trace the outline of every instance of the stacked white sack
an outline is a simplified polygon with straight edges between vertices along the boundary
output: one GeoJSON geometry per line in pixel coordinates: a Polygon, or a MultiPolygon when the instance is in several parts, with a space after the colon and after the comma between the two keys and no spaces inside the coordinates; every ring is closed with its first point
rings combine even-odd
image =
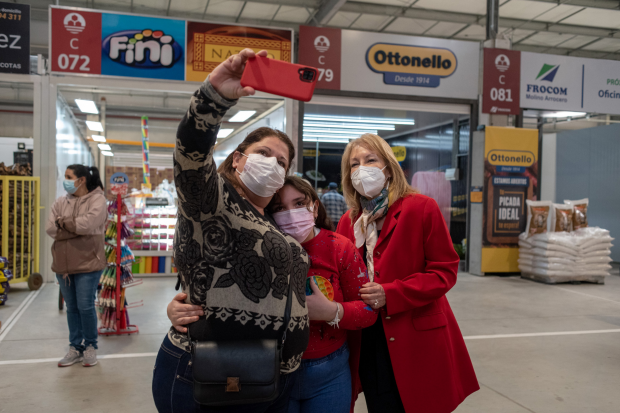
{"type": "Polygon", "coordinates": [[[520,271],[543,276],[561,275],[590,276],[598,275],[603,276],[609,275],[611,257],[610,257],[613,238],[609,235],[609,231],[596,227],[587,227],[571,232],[555,232],[535,235],[527,238],[525,232],[519,236],[519,265],[520,271]]]}

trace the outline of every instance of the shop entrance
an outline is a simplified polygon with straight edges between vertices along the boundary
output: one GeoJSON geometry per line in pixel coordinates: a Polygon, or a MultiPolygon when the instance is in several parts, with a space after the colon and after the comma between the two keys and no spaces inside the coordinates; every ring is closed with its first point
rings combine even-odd
{"type": "Polygon", "coordinates": [[[358,99],[345,97],[315,96],[310,103],[304,105],[303,124],[303,178],[312,183],[320,196],[327,191],[331,182],[337,183],[341,192],[341,164],[344,150],[349,141],[365,133],[377,134],[386,140],[392,148],[410,184],[422,193],[436,200],[443,214],[457,252],[465,259],[467,224],[467,180],[470,122],[470,105],[427,102],[394,101],[377,99],[358,99]]]}

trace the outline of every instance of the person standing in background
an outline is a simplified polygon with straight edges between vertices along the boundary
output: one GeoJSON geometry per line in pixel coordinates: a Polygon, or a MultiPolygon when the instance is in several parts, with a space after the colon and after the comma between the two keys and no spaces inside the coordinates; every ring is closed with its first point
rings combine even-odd
{"type": "Polygon", "coordinates": [[[94,303],[98,284],[106,263],[104,237],[107,214],[107,205],[98,168],[75,164],[67,167],[63,185],[68,194],[57,199],[52,206],[46,226],[46,233],[54,239],[52,250],[53,261],[52,269],[56,274],[67,308],[67,318],[69,330],[70,350],[58,363],[58,367],[66,367],[81,361],[86,368],[97,364],[96,354],[98,333],[97,328],[97,317],[94,303]]]}
{"type": "Polygon", "coordinates": [[[334,224],[335,227],[337,227],[341,217],[345,214],[348,209],[345,199],[342,195],[338,193],[338,184],[332,181],[329,185],[329,191],[322,196],[321,201],[324,205],[326,209],[327,214],[334,224]]]}

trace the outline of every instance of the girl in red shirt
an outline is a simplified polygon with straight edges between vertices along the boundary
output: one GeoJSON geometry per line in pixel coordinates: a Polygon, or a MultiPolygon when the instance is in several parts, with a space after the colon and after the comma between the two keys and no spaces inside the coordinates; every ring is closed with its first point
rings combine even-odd
{"type": "Polygon", "coordinates": [[[309,282],[312,294],[306,300],[310,321],[310,339],[308,347],[303,356],[300,372],[292,392],[289,408],[289,413],[329,411],[333,413],[348,413],[350,408],[352,388],[349,364],[349,348],[347,344],[347,330],[358,330],[373,325],[377,317],[373,309],[362,301],[359,292],[360,288],[369,281],[365,264],[358,250],[349,239],[332,231],[332,224],[314,189],[299,177],[287,177],[284,185],[274,197],[267,209],[281,229],[298,240],[309,255],[312,263],[307,277],[316,276],[320,284],[324,285],[326,279],[333,288],[333,301],[329,300],[321,291],[315,282],[309,282]]]}

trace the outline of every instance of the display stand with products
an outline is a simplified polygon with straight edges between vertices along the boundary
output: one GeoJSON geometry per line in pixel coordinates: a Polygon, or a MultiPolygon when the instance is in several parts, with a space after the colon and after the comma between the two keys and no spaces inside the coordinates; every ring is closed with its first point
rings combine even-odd
{"type": "Polygon", "coordinates": [[[110,206],[109,211],[114,213],[115,219],[110,220],[106,236],[106,254],[108,265],[101,276],[97,307],[101,326],[99,330],[99,335],[113,335],[134,334],[139,332],[139,328],[129,323],[128,309],[137,307],[143,304],[140,302],[127,305],[125,294],[126,288],[141,284],[141,280],[135,280],[131,272],[131,265],[135,259],[129,247],[123,244],[123,240],[129,236],[131,232],[122,218],[128,215],[128,210],[122,199],[122,194],[127,192],[127,176],[123,174],[116,174],[111,177],[112,192],[116,194],[116,201],[110,206]]]}

